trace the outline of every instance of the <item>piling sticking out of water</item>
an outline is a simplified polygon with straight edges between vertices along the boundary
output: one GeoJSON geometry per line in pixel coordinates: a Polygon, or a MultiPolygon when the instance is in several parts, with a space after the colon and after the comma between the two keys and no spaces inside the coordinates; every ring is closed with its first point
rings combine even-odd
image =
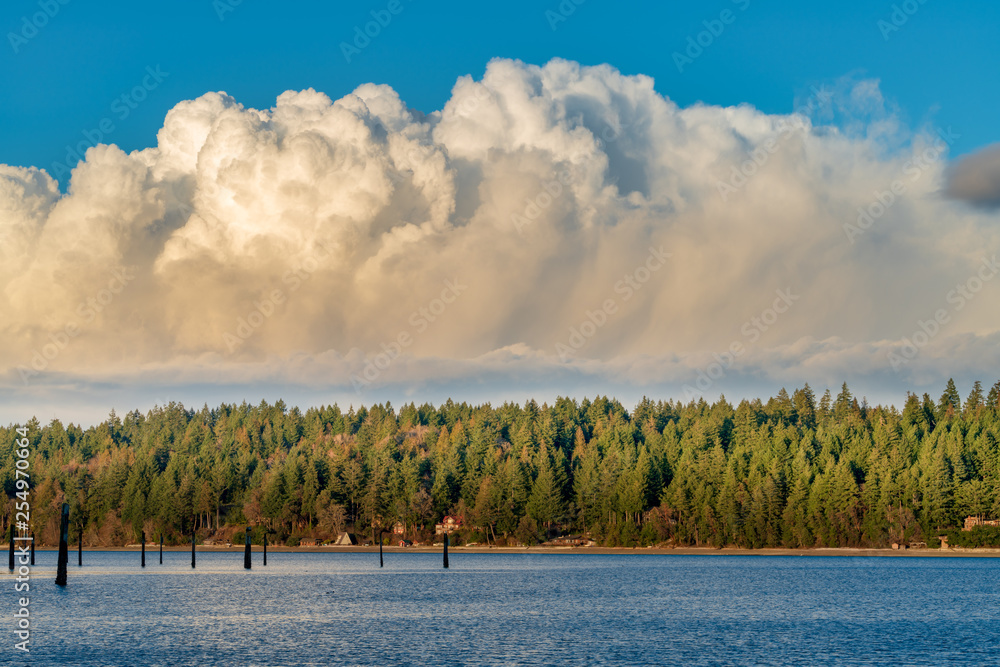
{"type": "Polygon", "coordinates": [[[30,555],[30,562],[31,566],[35,566],[35,537],[33,533],[31,534],[30,555]]]}
{"type": "Polygon", "coordinates": [[[444,537],[443,558],[443,565],[445,569],[449,568],[448,550],[449,542],[449,537],[446,532],[444,537]]]}
{"type": "Polygon", "coordinates": [[[141,534],[141,567],[144,568],[145,566],[145,548],[146,540],[144,530],[141,534]]]}
{"type": "Polygon", "coordinates": [[[380,568],[384,567],[383,556],[383,548],[382,533],[380,530],[379,535],[379,548],[380,564],[380,568]]]}
{"type": "Polygon", "coordinates": [[[9,570],[13,573],[15,566],[15,559],[14,536],[14,526],[13,521],[10,525],[9,536],[9,570]]]}
{"type": "Polygon", "coordinates": [[[195,534],[192,530],[191,541],[191,566],[193,570],[196,566],[195,545],[195,534]]]}
{"type": "Polygon", "coordinates": [[[67,582],[68,547],[69,533],[69,508],[68,504],[64,504],[62,509],[61,520],[59,550],[58,555],[56,584],[60,586],[65,586],[67,582]]]}
{"type": "Polygon", "coordinates": [[[159,564],[163,565],[163,536],[161,532],[160,546],[159,553],[159,564]]]}
{"type": "Polygon", "coordinates": [[[251,527],[247,526],[245,536],[244,568],[248,570],[252,568],[251,559],[251,539],[250,528],[251,527]]]}
{"type": "Polygon", "coordinates": [[[267,566],[267,534],[266,529],[263,536],[263,566],[267,566]]]}
{"type": "Polygon", "coordinates": [[[78,567],[82,567],[82,527],[81,527],[78,534],[78,567]]]}

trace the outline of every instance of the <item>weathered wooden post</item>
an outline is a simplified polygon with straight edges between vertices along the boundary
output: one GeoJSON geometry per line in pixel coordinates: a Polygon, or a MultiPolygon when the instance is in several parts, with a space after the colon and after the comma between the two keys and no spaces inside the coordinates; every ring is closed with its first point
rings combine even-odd
{"type": "Polygon", "coordinates": [[[15,568],[15,558],[14,535],[14,525],[13,520],[10,525],[9,534],[9,569],[12,573],[15,568]]]}
{"type": "Polygon", "coordinates": [[[195,533],[192,528],[191,539],[191,566],[193,570],[196,566],[195,545],[195,533]]]}
{"type": "Polygon", "coordinates": [[[383,560],[383,550],[382,535],[382,531],[379,531],[379,546],[380,566],[381,569],[384,565],[383,560]]]}
{"type": "Polygon", "coordinates": [[[264,530],[263,535],[263,566],[267,566],[267,532],[268,531],[264,530]]]}
{"type": "Polygon", "coordinates": [[[250,526],[247,526],[245,536],[244,568],[248,570],[252,568],[251,559],[251,541],[250,526]]]}
{"type": "Polygon", "coordinates": [[[31,534],[30,555],[30,562],[31,566],[35,566],[35,537],[33,533],[31,534]]]}
{"type": "Polygon", "coordinates": [[[163,565],[163,534],[161,533],[160,545],[159,552],[159,564],[163,565]]]}
{"type": "Polygon", "coordinates": [[[68,546],[69,534],[69,508],[68,504],[64,504],[62,510],[59,548],[57,566],[57,575],[55,583],[60,586],[65,586],[67,583],[68,546]]]}
{"type": "Polygon", "coordinates": [[[449,542],[449,536],[446,532],[444,537],[443,560],[443,565],[445,569],[449,568],[448,550],[449,542]]]}
{"type": "Polygon", "coordinates": [[[78,567],[82,567],[82,527],[80,527],[78,535],[78,567]]]}
{"type": "Polygon", "coordinates": [[[144,568],[145,566],[145,548],[146,540],[144,530],[141,533],[141,567],[144,568]]]}

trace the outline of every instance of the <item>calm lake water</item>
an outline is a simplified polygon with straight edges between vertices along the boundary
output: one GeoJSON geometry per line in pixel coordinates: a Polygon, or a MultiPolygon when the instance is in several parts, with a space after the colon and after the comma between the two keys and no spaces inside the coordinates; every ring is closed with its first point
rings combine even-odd
{"type": "Polygon", "coordinates": [[[206,665],[801,665],[805,664],[890,665],[1000,664],[1000,559],[520,554],[451,554],[451,569],[442,570],[440,555],[387,553],[385,569],[378,569],[378,554],[271,553],[264,569],[256,552],[252,572],[242,569],[242,553],[199,553],[197,570],[190,569],[190,553],[166,552],[162,567],[154,550],[140,571],[138,553],[86,552],[82,570],[71,553],[68,587],[54,586],[55,552],[39,552],[32,595],[32,651],[27,660],[14,654],[12,612],[16,596],[10,581],[3,585],[5,639],[0,664],[113,666],[206,665]]]}

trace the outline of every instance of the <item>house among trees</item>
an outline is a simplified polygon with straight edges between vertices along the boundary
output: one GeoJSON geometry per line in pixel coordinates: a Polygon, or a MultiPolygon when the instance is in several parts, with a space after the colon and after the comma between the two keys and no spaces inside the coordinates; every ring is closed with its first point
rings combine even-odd
{"type": "Polygon", "coordinates": [[[983,526],[1000,527],[1000,520],[985,520],[979,516],[968,516],[965,518],[963,530],[965,531],[969,531],[976,527],[983,526]]]}
{"type": "Polygon", "coordinates": [[[345,532],[341,532],[338,536],[334,543],[335,546],[354,546],[358,544],[357,539],[355,535],[345,532]]]}
{"type": "Polygon", "coordinates": [[[457,516],[446,515],[441,523],[435,524],[435,534],[438,535],[449,534],[460,528],[463,523],[463,517],[457,516]]]}
{"type": "Polygon", "coordinates": [[[317,546],[317,541],[312,538],[302,538],[300,541],[299,546],[304,547],[313,547],[317,546]]]}
{"type": "Polygon", "coordinates": [[[392,531],[393,535],[401,535],[405,534],[405,525],[401,522],[396,522],[393,526],[392,531]]]}
{"type": "Polygon", "coordinates": [[[566,535],[554,538],[548,543],[554,546],[593,546],[597,543],[588,537],[581,535],[566,535]]]}

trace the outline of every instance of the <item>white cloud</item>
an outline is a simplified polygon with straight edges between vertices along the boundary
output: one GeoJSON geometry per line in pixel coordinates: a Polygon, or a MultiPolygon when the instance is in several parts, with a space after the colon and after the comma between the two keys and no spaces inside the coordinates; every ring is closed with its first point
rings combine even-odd
{"type": "Polygon", "coordinates": [[[222,92],[180,103],[169,112],[154,147],[127,155],[113,145],[91,148],[62,195],[44,171],[0,165],[0,285],[5,316],[0,326],[0,366],[15,387],[26,370],[84,382],[207,384],[250,383],[349,388],[368,361],[403,334],[411,341],[367,389],[486,383],[552,387],[573,395],[583,387],[680,387],[736,341],[747,350],[711,391],[741,382],[813,384],[856,378],[903,391],[911,381],[936,382],[952,368],[972,368],[1000,328],[991,282],[898,374],[889,369],[887,353],[946,301],[949,290],[975,273],[981,258],[1000,251],[995,220],[942,197],[946,153],[915,163],[938,140],[932,132],[909,132],[870,80],[835,86],[830,119],[766,115],[749,106],[681,108],[655,91],[652,79],[555,59],[543,67],[496,59],[479,82],[463,76],[443,110],[426,115],[409,110],[390,87],[367,84],[335,102],[313,90],[283,93],[271,110],[247,109],[222,92]],[[610,299],[616,308],[567,362],[555,348],[610,299]],[[749,341],[742,326],[764,312],[784,287],[802,298],[749,341]],[[852,244],[844,229],[891,191],[895,181],[902,191],[852,244]],[[725,199],[719,188],[754,155],[767,156],[725,199]],[[652,246],[672,255],[655,273],[641,272],[652,246]],[[468,286],[452,303],[436,304],[448,279],[468,286]],[[116,292],[113,272],[129,266],[135,277],[116,292]]]}

